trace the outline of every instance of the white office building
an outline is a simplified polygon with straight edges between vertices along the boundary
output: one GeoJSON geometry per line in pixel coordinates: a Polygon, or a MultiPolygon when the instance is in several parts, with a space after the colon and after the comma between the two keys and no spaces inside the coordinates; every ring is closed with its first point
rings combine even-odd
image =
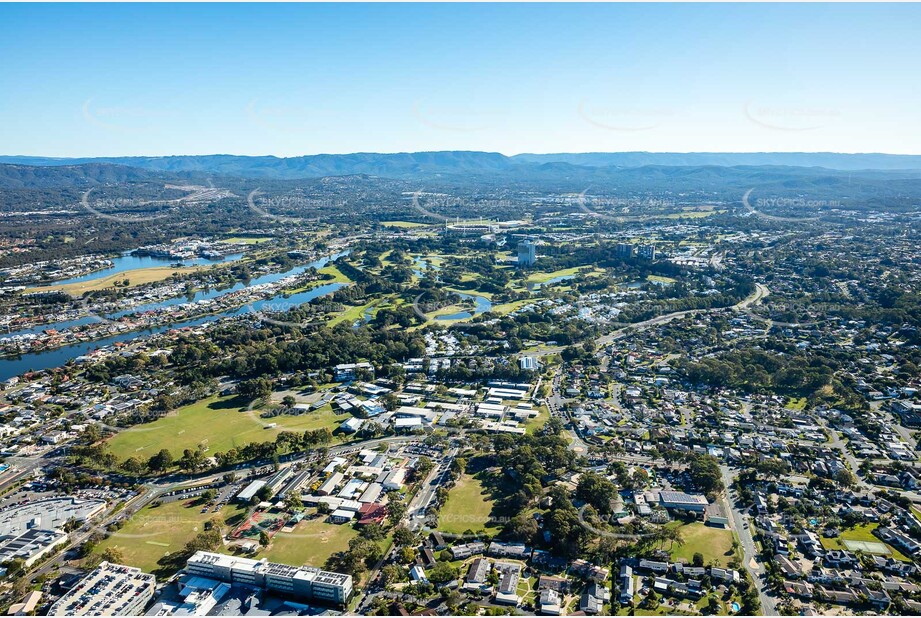
{"type": "Polygon", "coordinates": [[[273,592],[316,601],[340,605],[346,604],[352,595],[353,583],[350,575],[324,571],[318,568],[305,566],[299,567],[269,562],[265,560],[256,560],[208,552],[199,551],[189,559],[186,569],[189,574],[225,582],[260,588],[273,592]]]}

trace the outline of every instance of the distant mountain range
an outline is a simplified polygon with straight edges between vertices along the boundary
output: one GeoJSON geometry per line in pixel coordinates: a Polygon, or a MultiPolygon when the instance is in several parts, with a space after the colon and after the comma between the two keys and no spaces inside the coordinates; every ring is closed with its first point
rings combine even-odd
{"type": "MultiPolygon", "coordinates": [[[[202,155],[154,157],[55,158],[22,156],[0,156],[0,164],[39,167],[66,167],[107,164],[161,173],[198,175],[209,174],[241,178],[298,179],[358,174],[415,180],[445,176],[492,177],[509,175],[517,177],[557,175],[595,176],[604,168],[679,167],[689,168],[712,167],[775,166],[850,171],[870,170],[912,172],[921,172],[921,156],[909,155],[815,153],[648,153],[644,152],[600,153],[524,154],[510,157],[497,153],[469,151],[442,151],[388,154],[364,153],[337,155],[315,155],[283,158],[270,156],[202,155]]],[[[131,176],[129,171],[110,170],[104,174],[116,176],[131,176]]],[[[100,168],[94,168],[96,174],[102,173],[100,168]]]]}
{"type": "Polygon", "coordinates": [[[620,153],[570,153],[548,154],[522,154],[515,156],[513,160],[534,163],[563,162],[581,166],[600,167],[638,167],[651,165],[668,166],[764,166],[819,167],[830,169],[851,171],[860,170],[921,170],[921,156],[915,155],[816,153],[670,153],[624,152],[620,153]]]}

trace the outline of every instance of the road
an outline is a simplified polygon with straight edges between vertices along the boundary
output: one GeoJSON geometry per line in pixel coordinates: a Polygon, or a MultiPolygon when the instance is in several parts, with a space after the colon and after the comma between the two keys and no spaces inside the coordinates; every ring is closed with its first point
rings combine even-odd
{"type": "Polygon", "coordinates": [[[763,615],[770,616],[778,615],[774,599],[765,592],[768,588],[765,569],[761,563],[757,549],[751,534],[751,530],[734,500],[734,492],[730,489],[735,476],[728,466],[721,465],[722,480],[726,488],[723,498],[726,509],[730,516],[730,526],[737,533],[743,552],[743,564],[751,577],[758,591],[763,615]]]}
{"type": "MultiPolygon", "coordinates": [[[[728,310],[746,310],[754,304],[758,303],[770,293],[768,287],[760,283],[756,283],[754,292],[745,299],[729,307],[686,310],[666,314],[640,322],[634,323],[616,330],[606,335],[596,338],[596,344],[599,348],[607,345],[629,334],[642,331],[654,326],[665,324],[676,319],[691,315],[701,315],[720,312],[728,310]]],[[[564,346],[553,346],[527,353],[530,356],[546,356],[562,352],[564,346]]]]}
{"type": "MultiPolygon", "coordinates": [[[[68,551],[79,546],[97,532],[103,532],[109,524],[118,519],[126,518],[136,513],[155,500],[167,493],[183,487],[201,485],[220,480],[228,472],[248,474],[253,470],[272,464],[265,460],[230,470],[225,469],[215,473],[196,475],[186,475],[174,474],[155,479],[142,484],[142,492],[130,500],[124,507],[114,514],[111,510],[93,522],[87,522],[72,534],[68,544],[53,557],[29,573],[29,577],[34,578],[47,573],[63,561],[68,551]]],[[[356,451],[365,448],[373,448],[379,445],[418,441],[418,437],[408,436],[391,436],[353,444],[340,445],[329,448],[329,454],[334,456],[356,451]]],[[[315,455],[315,450],[301,453],[287,459],[284,463],[292,463],[309,459],[315,455]]],[[[29,466],[29,471],[34,470],[40,464],[40,460],[29,466]]]]}

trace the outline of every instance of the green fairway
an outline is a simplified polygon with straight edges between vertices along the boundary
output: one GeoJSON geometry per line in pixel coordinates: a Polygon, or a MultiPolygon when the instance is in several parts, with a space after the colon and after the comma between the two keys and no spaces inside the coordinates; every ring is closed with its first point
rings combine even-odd
{"type": "Polygon", "coordinates": [[[123,554],[125,564],[141,568],[145,572],[152,573],[159,569],[158,562],[164,555],[180,550],[203,529],[204,523],[214,518],[222,518],[230,524],[235,524],[234,517],[241,517],[245,512],[245,508],[230,503],[217,513],[208,512],[203,513],[195,498],[162,504],[158,506],[147,506],[134,515],[124,526],[98,545],[94,551],[100,553],[110,547],[115,547],[123,554]]]}
{"type": "Polygon", "coordinates": [[[329,321],[327,325],[331,327],[341,322],[345,322],[351,324],[358,320],[363,318],[366,310],[376,305],[380,300],[376,300],[360,306],[352,306],[347,309],[329,321]]]}
{"type": "Polygon", "coordinates": [[[530,274],[527,278],[527,283],[544,283],[554,278],[575,275],[584,266],[579,266],[559,270],[551,272],[539,272],[530,274]]]}
{"type": "MultiPolygon", "coordinates": [[[[699,553],[703,555],[705,564],[713,563],[725,567],[736,556],[732,550],[733,534],[730,530],[709,526],[698,522],[687,524],[672,522],[669,526],[679,525],[685,543],[679,546],[676,542],[670,550],[673,559],[685,559],[688,563],[692,563],[694,554],[699,553]]],[[[668,548],[667,541],[664,547],[668,548]]]]}
{"type": "Polygon", "coordinates": [[[328,265],[316,271],[322,275],[333,275],[333,280],[324,280],[322,284],[335,283],[350,283],[352,280],[338,269],[335,265],[328,265]]]}
{"type": "Polygon", "coordinates": [[[450,491],[448,498],[439,515],[438,529],[444,532],[455,534],[461,534],[467,530],[479,531],[498,527],[489,521],[494,502],[480,480],[473,476],[464,473],[450,491]]]}
{"type": "Polygon", "coordinates": [[[211,454],[249,443],[273,440],[282,431],[304,431],[326,427],[334,431],[350,414],[338,415],[327,406],[318,410],[300,415],[281,415],[270,418],[260,418],[258,410],[247,410],[246,404],[236,397],[213,396],[181,408],[158,420],[121,431],[108,441],[109,450],[122,461],[130,457],[147,458],[166,448],[177,458],[185,448],[196,449],[200,444],[211,454]],[[276,427],[266,428],[274,423],[276,427]]]}
{"type": "Polygon", "coordinates": [[[492,307],[491,311],[500,315],[506,315],[524,306],[536,302],[532,299],[523,299],[506,303],[495,305],[492,307]]]}
{"type": "Polygon", "coordinates": [[[272,561],[297,566],[306,565],[322,567],[330,556],[337,552],[348,550],[349,541],[358,536],[357,530],[346,524],[340,525],[325,523],[325,516],[320,515],[312,519],[306,519],[298,523],[292,533],[279,532],[274,535],[268,548],[259,554],[258,558],[267,558],[272,561]]]}
{"type": "Polygon", "coordinates": [[[647,278],[648,281],[662,284],[670,285],[676,283],[676,279],[668,277],[652,275],[648,275],[647,278]]]}

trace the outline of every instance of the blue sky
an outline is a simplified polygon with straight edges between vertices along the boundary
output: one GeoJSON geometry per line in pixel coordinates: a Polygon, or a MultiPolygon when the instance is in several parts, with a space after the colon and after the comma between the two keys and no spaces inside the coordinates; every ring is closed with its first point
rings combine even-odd
{"type": "Polygon", "coordinates": [[[921,5],[605,4],[337,5],[155,4],[18,5],[0,4],[0,154],[63,156],[163,155],[216,153],[293,155],[366,151],[483,150],[507,153],[581,151],[806,151],[921,153],[921,90],[916,85],[921,56],[921,5]]]}

